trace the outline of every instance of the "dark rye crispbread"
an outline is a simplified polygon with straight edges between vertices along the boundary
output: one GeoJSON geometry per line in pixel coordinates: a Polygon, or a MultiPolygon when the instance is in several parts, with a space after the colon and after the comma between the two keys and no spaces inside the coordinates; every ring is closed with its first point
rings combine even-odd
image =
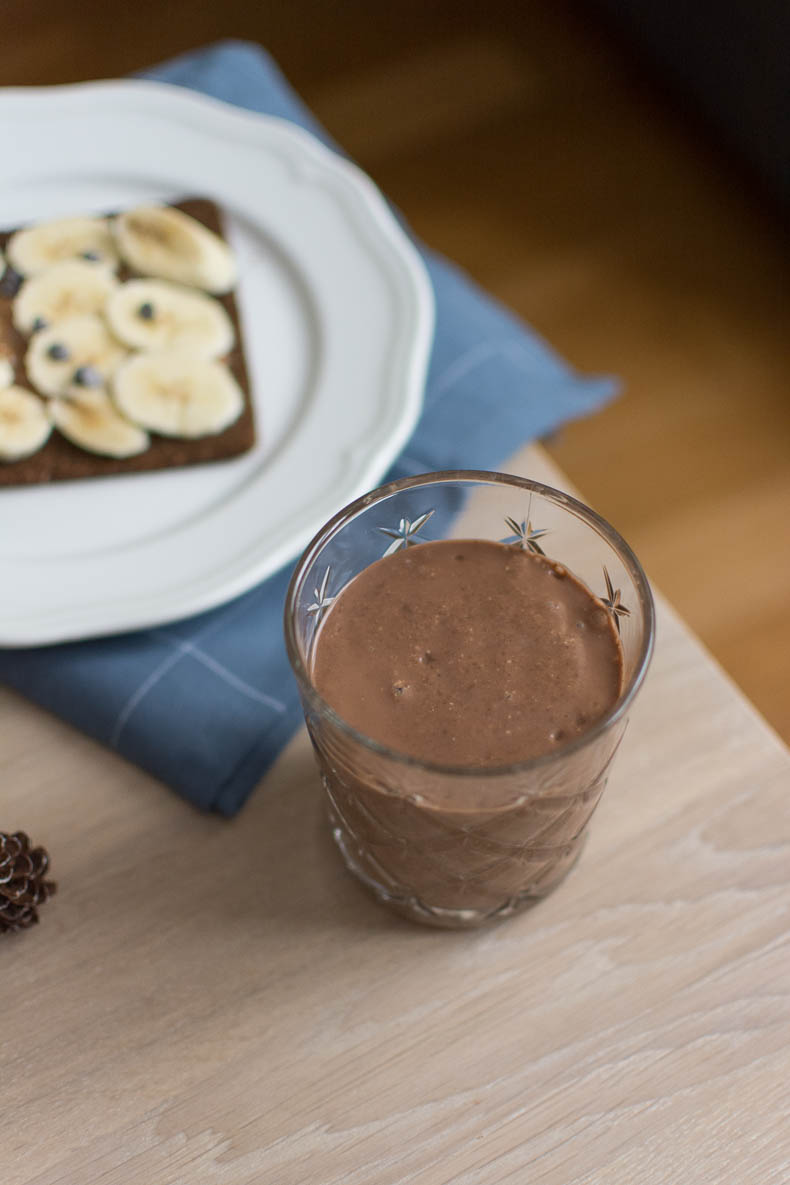
{"type": "MultiPolygon", "coordinates": [[[[248,451],[255,442],[255,426],[248,373],[246,367],[239,314],[234,291],[215,297],[225,308],[233,323],[236,335],[234,348],[224,360],[236,379],[244,395],[245,405],[241,416],[221,433],[190,440],[159,436],[152,432],[149,449],[138,455],[122,459],[99,456],[76,446],[55,430],[42,448],[29,457],[11,462],[0,461],[0,487],[7,487],[168,469],[235,457],[248,451]]],[[[0,294],[0,348],[11,351],[16,384],[34,390],[26,375],[23,362],[28,340],[17,332],[12,323],[12,296],[0,294]]],[[[191,198],[170,203],[224,238],[221,214],[215,202],[201,198],[191,198]]],[[[15,229],[0,233],[0,248],[4,248],[15,229]]],[[[134,273],[122,266],[117,273],[121,280],[133,278],[134,273]]]]}

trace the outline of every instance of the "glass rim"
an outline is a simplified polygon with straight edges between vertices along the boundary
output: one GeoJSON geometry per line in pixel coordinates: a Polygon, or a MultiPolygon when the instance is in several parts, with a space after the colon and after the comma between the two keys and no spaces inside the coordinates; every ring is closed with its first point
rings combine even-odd
{"type": "Polygon", "coordinates": [[[302,552],[290,579],[284,606],[284,633],[288,658],[301,692],[312,707],[348,737],[377,755],[397,763],[440,775],[460,777],[494,778],[527,773],[579,752],[618,722],[625,715],[644,681],[653,652],[655,639],[655,606],[651,589],[641,564],[629,544],[609,522],[587,505],[566,492],[535,480],[497,471],[475,470],[441,470],[398,479],[375,488],[344,506],[322,526],[302,552]],[[344,720],[315,688],[302,657],[295,630],[295,599],[310,567],[322,549],[343,525],[371,506],[406,489],[450,483],[477,485],[507,485],[545,497],[580,517],[601,534],[617,552],[631,576],[644,613],[644,636],[632,675],[611,708],[588,730],[551,751],[522,761],[495,766],[439,763],[414,756],[376,741],[344,720]]]}

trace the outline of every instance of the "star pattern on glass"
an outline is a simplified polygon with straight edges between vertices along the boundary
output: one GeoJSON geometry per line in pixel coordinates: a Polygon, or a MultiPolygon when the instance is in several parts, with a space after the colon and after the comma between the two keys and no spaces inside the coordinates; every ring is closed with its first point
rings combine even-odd
{"type": "Polygon", "coordinates": [[[314,589],[315,601],[308,606],[307,612],[315,616],[315,625],[318,626],[323,616],[336,598],[326,594],[331,572],[331,567],[327,567],[323,577],[319,586],[314,589]]]}
{"type": "Polygon", "coordinates": [[[384,558],[400,550],[422,541],[415,536],[434,514],[434,509],[430,509],[412,521],[406,518],[401,518],[397,529],[382,527],[377,528],[380,532],[390,537],[392,541],[384,553],[384,558]]]}
{"type": "Polygon", "coordinates": [[[548,529],[534,528],[530,519],[523,519],[520,523],[515,519],[509,516],[504,519],[506,526],[511,530],[512,534],[501,541],[505,544],[517,546],[524,550],[528,550],[543,556],[545,552],[537,541],[548,533],[548,529]]]}
{"type": "Polygon", "coordinates": [[[619,635],[620,632],[619,617],[629,617],[631,612],[625,605],[621,603],[621,590],[614,588],[611,578],[605,565],[604,564],[603,571],[607,593],[606,597],[601,597],[601,602],[612,614],[619,635]]]}

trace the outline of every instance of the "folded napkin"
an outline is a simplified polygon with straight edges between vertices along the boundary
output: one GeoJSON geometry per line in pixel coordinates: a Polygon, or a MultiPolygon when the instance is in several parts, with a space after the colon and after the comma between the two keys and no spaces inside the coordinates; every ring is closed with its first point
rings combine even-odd
{"type": "MultiPolygon", "coordinates": [[[[290,567],[223,607],[159,628],[111,638],[64,645],[0,651],[0,679],[152,773],[197,806],[230,815],[237,811],[300,723],[301,711],[282,642],[281,615],[290,567]]],[[[495,469],[524,442],[552,431],[568,419],[592,412],[615,392],[612,380],[577,377],[529,328],[487,297],[453,266],[425,249],[423,254],[433,284],[438,316],[422,417],[413,436],[387,478],[446,468],[495,469]]],[[[191,53],[148,71],[145,77],[191,88],[242,107],[292,120],[327,141],[326,135],[269,58],[258,46],[229,42],[191,53]]]]}

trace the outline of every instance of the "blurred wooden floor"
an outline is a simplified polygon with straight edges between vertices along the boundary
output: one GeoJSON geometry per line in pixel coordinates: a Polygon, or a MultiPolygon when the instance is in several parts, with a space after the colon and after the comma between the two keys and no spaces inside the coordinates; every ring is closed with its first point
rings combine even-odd
{"type": "Polygon", "coordinates": [[[133,5],[94,0],[5,0],[0,52],[2,84],[54,83],[124,73],[219,37],[249,37],[266,44],[330,130],[399,204],[421,236],[465,266],[481,283],[528,318],[576,367],[621,375],[625,394],[604,414],[566,429],[550,451],[585,494],[630,540],[652,576],[769,720],[790,740],[790,429],[787,247],[780,236],[779,219],[752,184],[659,89],[642,79],[639,61],[603,32],[582,7],[548,0],[430,5],[411,0],[379,5],[353,0],[340,7],[315,0],[273,0],[265,5],[233,0],[211,7],[192,0],[139,0],[133,5]]]}

